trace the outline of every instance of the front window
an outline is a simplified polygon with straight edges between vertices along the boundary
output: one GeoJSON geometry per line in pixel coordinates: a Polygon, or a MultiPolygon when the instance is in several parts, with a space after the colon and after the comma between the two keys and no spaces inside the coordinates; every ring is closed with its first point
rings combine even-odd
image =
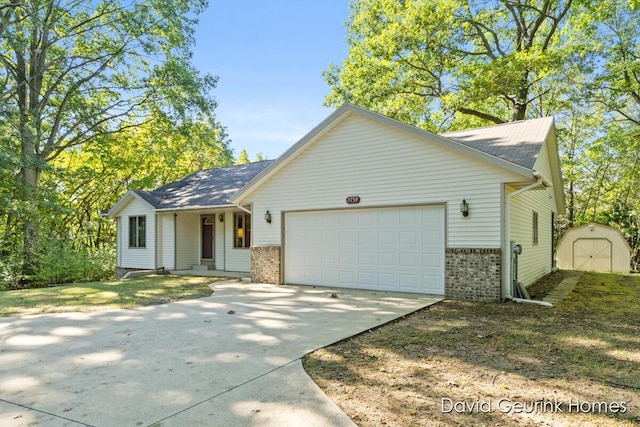
{"type": "Polygon", "coordinates": [[[251,244],[251,215],[246,213],[235,213],[234,216],[234,248],[249,248],[251,244]]]}
{"type": "Polygon", "coordinates": [[[146,216],[133,216],[129,218],[129,247],[134,248],[146,248],[146,216]]]}

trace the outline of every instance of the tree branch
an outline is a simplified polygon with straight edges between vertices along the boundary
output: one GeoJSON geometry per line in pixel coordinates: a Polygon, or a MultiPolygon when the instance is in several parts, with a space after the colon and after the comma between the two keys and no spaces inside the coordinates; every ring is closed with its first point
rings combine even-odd
{"type": "Polygon", "coordinates": [[[499,125],[506,122],[496,116],[465,107],[455,107],[455,110],[461,113],[474,116],[494,123],[499,125]]]}

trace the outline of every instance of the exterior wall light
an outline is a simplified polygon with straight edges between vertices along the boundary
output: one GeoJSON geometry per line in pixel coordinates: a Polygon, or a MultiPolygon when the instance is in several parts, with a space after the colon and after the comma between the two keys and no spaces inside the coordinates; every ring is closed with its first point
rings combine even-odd
{"type": "Polygon", "coordinates": [[[272,221],[271,213],[267,210],[264,216],[266,223],[270,224],[272,221]]]}
{"type": "Polygon", "coordinates": [[[223,214],[219,214],[218,216],[219,222],[224,222],[224,216],[223,214]]]}
{"type": "Polygon", "coordinates": [[[462,213],[463,217],[468,217],[469,213],[469,206],[465,199],[464,198],[462,202],[460,205],[460,212],[462,213]]]}

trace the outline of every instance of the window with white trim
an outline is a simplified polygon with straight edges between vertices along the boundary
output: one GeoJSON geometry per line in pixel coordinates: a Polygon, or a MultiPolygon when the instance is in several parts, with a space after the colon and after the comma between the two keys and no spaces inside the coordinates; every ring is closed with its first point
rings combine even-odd
{"type": "Polygon", "coordinates": [[[234,213],[234,248],[250,248],[251,242],[251,215],[247,213],[234,213]]]}
{"type": "Polygon", "coordinates": [[[129,219],[129,248],[146,248],[146,216],[130,216],[129,219]]]}

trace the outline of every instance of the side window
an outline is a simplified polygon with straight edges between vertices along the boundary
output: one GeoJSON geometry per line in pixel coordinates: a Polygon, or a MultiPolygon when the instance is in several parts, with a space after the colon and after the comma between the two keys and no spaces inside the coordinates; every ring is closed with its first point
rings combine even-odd
{"type": "Polygon", "coordinates": [[[234,248],[249,248],[251,244],[251,215],[246,213],[234,213],[234,248]]]}
{"type": "Polygon", "coordinates": [[[133,216],[129,218],[129,248],[146,248],[146,216],[133,216]]]}
{"type": "Polygon", "coordinates": [[[538,242],[538,236],[539,232],[538,221],[538,212],[533,212],[532,223],[532,244],[537,246],[538,242]]]}

